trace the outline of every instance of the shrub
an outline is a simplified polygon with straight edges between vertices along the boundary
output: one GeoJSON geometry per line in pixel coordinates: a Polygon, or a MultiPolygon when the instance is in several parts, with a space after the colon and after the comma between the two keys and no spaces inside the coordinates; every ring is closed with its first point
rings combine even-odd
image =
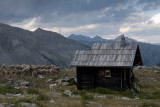
{"type": "Polygon", "coordinates": [[[158,107],[160,106],[154,103],[142,103],[142,107],[158,107]]]}
{"type": "Polygon", "coordinates": [[[62,93],[62,96],[66,97],[70,97],[69,96],[68,94],[62,93]]]}
{"type": "Polygon", "coordinates": [[[49,99],[50,98],[46,95],[44,95],[42,94],[38,96],[37,99],[39,101],[48,101],[49,99]]]}
{"type": "Polygon", "coordinates": [[[78,83],[74,80],[72,79],[68,81],[69,83],[69,85],[76,85],[78,83]]]}
{"type": "Polygon", "coordinates": [[[80,96],[86,94],[86,90],[73,90],[73,94],[80,95],[80,96]]]}
{"type": "Polygon", "coordinates": [[[27,94],[40,94],[38,90],[32,88],[28,88],[30,89],[27,89],[27,94]]]}
{"type": "Polygon", "coordinates": [[[0,87],[0,94],[1,94],[5,95],[6,93],[15,94],[23,93],[23,91],[19,89],[16,89],[12,86],[8,85],[6,86],[0,87]]]}
{"type": "Polygon", "coordinates": [[[140,93],[139,96],[141,99],[160,99],[160,93],[159,92],[155,92],[153,93],[140,93]]]}
{"type": "Polygon", "coordinates": [[[90,95],[86,94],[83,94],[82,96],[81,94],[82,100],[91,100],[95,97],[93,95],[89,94],[90,95]]]}

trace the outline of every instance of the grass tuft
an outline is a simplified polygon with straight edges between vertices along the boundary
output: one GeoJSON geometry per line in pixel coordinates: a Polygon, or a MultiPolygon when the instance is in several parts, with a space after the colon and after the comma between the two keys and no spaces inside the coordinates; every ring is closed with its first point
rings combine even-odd
{"type": "Polygon", "coordinates": [[[142,107],[158,107],[160,106],[154,103],[142,103],[142,107]]]}
{"type": "Polygon", "coordinates": [[[39,91],[33,88],[28,88],[27,90],[27,94],[36,94],[36,95],[40,94],[39,91]]]}
{"type": "Polygon", "coordinates": [[[46,95],[40,94],[42,95],[37,96],[37,98],[35,98],[39,101],[47,101],[51,99],[46,95]]]}
{"type": "Polygon", "coordinates": [[[16,89],[12,86],[8,85],[6,86],[0,87],[0,94],[6,95],[8,93],[12,94],[16,94],[23,93],[23,91],[19,89],[16,89]]]}

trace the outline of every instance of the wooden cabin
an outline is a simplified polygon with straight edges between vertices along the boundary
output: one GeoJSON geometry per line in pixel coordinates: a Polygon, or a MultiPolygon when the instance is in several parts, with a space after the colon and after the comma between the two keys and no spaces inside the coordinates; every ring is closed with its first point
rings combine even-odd
{"type": "Polygon", "coordinates": [[[114,43],[95,43],[90,51],[86,51],[80,50],[82,51],[76,51],[75,56],[71,64],[72,67],[76,67],[77,77],[77,88],[78,90],[95,88],[96,87],[102,87],[111,89],[116,90],[126,90],[130,88],[130,86],[132,79],[133,75],[133,71],[132,70],[134,66],[143,65],[139,47],[138,44],[134,43],[127,43],[126,44],[124,35],[123,35],[120,42],[114,43]]]}

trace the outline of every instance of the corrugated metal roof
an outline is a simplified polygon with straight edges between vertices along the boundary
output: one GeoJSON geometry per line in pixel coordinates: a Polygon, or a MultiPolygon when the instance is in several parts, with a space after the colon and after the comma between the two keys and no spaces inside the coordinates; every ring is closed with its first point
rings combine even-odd
{"type": "Polygon", "coordinates": [[[133,64],[137,48],[138,45],[134,43],[126,43],[126,45],[125,46],[121,46],[120,43],[95,43],[92,48],[92,50],[88,51],[80,50],[75,52],[75,56],[72,62],[71,61],[71,66],[86,66],[103,67],[115,67],[115,66],[119,67],[126,66],[124,67],[129,67],[133,66],[133,64]]]}

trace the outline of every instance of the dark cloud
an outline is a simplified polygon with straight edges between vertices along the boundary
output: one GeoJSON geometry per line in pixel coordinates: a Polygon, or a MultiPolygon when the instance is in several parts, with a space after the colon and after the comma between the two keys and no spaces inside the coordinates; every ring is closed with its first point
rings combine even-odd
{"type": "Polygon", "coordinates": [[[141,8],[145,11],[159,9],[160,7],[160,0],[139,0],[137,4],[143,7],[141,8]]]}
{"type": "Polygon", "coordinates": [[[44,21],[51,21],[68,16],[72,14],[84,14],[93,11],[99,11],[104,8],[107,7],[119,7],[120,5],[124,5],[129,1],[127,0],[87,0],[46,0],[48,1],[42,0],[0,0],[0,15],[1,13],[0,20],[1,22],[5,21],[6,22],[16,22],[21,21],[28,18],[37,17],[41,17],[41,20],[44,21]]]}
{"type": "MultiPolygon", "coordinates": [[[[8,24],[17,25],[20,27],[23,27],[28,29],[33,28],[40,27],[50,29],[55,29],[60,33],[68,35],[73,33],[78,34],[82,34],[92,36],[97,35],[110,35],[114,36],[122,32],[119,31],[120,27],[128,25],[129,26],[135,23],[140,23],[140,24],[150,19],[152,17],[143,14],[147,11],[151,11],[160,9],[159,4],[160,6],[160,0],[0,0],[0,23],[4,23],[8,24]],[[86,25],[87,25],[96,26],[92,28],[87,28],[86,25]],[[24,26],[26,25],[27,27],[24,26]]],[[[127,32],[128,34],[139,35],[143,35],[140,33],[147,34],[145,35],[150,34],[151,36],[151,33],[145,33],[145,31],[137,31],[133,32],[127,32]]],[[[152,29],[155,32],[151,32],[156,35],[159,33],[159,32],[158,28],[152,29]]],[[[142,28],[140,27],[140,29],[144,29],[142,28]]]]}

